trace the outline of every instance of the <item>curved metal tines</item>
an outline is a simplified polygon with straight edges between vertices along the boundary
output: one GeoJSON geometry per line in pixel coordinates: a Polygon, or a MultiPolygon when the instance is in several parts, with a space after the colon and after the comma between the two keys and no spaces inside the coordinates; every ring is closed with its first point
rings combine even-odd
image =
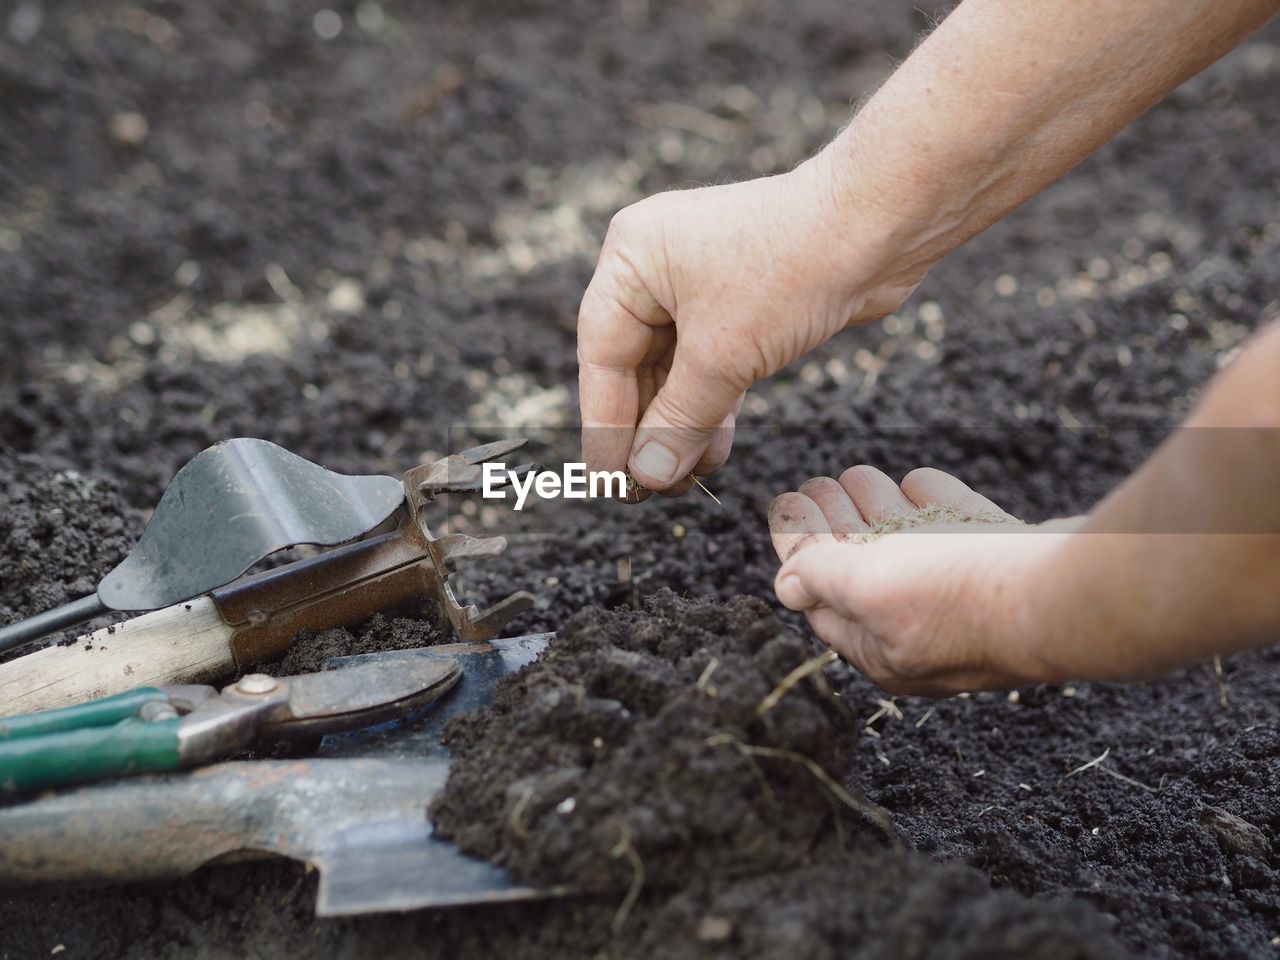
{"type": "Polygon", "coordinates": [[[475,605],[459,603],[447,579],[458,570],[460,564],[474,560],[490,559],[504,552],[507,545],[505,537],[498,536],[478,538],[462,534],[448,534],[429,541],[438,579],[438,601],[461,640],[470,641],[487,639],[495,635],[510,619],[533,606],[535,598],[528,592],[518,591],[482,611],[475,605]]]}

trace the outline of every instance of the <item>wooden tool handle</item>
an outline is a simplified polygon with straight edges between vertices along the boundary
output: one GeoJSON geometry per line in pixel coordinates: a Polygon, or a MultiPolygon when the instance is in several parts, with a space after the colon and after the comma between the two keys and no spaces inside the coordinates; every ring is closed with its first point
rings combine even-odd
{"type": "Polygon", "coordinates": [[[0,665],[0,717],[65,706],[113,695],[140,687],[216,680],[235,671],[229,643],[234,629],[223,622],[211,598],[203,597],[169,607],[84,635],[71,645],[45,648],[0,665]]]}

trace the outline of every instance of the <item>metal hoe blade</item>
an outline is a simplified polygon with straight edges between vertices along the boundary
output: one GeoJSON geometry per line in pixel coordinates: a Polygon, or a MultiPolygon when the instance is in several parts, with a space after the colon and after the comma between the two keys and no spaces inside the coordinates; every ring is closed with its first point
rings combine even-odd
{"type": "Polygon", "coordinates": [[[386,476],[350,477],[336,474],[262,439],[238,438],[215,444],[184,465],[168,487],[133,552],[99,583],[98,596],[108,608],[120,610],[152,610],[188,600],[230,582],[256,563],[279,550],[301,544],[329,546],[347,542],[378,526],[400,507],[405,493],[400,480],[386,476]]]}
{"type": "Polygon", "coordinates": [[[189,600],[229,583],[253,565],[276,551],[300,544],[331,546],[347,543],[379,526],[405,503],[405,487],[399,479],[383,476],[350,477],[333,473],[268,442],[248,437],[224,441],[202,452],[180,470],[164,494],[134,551],[101,581],[96,593],[0,627],[0,652],[20,647],[44,636],[83,623],[110,610],[149,611],[189,600]]]}

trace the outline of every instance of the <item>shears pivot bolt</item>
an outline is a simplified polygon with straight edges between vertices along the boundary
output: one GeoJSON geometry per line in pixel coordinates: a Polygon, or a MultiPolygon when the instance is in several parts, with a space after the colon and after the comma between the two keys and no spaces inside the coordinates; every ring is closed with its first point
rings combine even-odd
{"type": "Polygon", "coordinates": [[[258,695],[271,693],[279,686],[276,679],[268,675],[262,674],[246,674],[236,684],[236,691],[243,694],[258,695]]]}

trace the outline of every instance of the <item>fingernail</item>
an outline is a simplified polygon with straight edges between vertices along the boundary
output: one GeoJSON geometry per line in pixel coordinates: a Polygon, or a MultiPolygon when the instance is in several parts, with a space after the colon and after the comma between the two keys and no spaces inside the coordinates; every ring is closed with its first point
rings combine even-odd
{"type": "Polygon", "coordinates": [[[655,440],[650,440],[641,446],[634,459],[634,466],[638,471],[660,483],[669,483],[675,480],[679,467],[679,459],[676,453],[666,446],[655,440]]]}

